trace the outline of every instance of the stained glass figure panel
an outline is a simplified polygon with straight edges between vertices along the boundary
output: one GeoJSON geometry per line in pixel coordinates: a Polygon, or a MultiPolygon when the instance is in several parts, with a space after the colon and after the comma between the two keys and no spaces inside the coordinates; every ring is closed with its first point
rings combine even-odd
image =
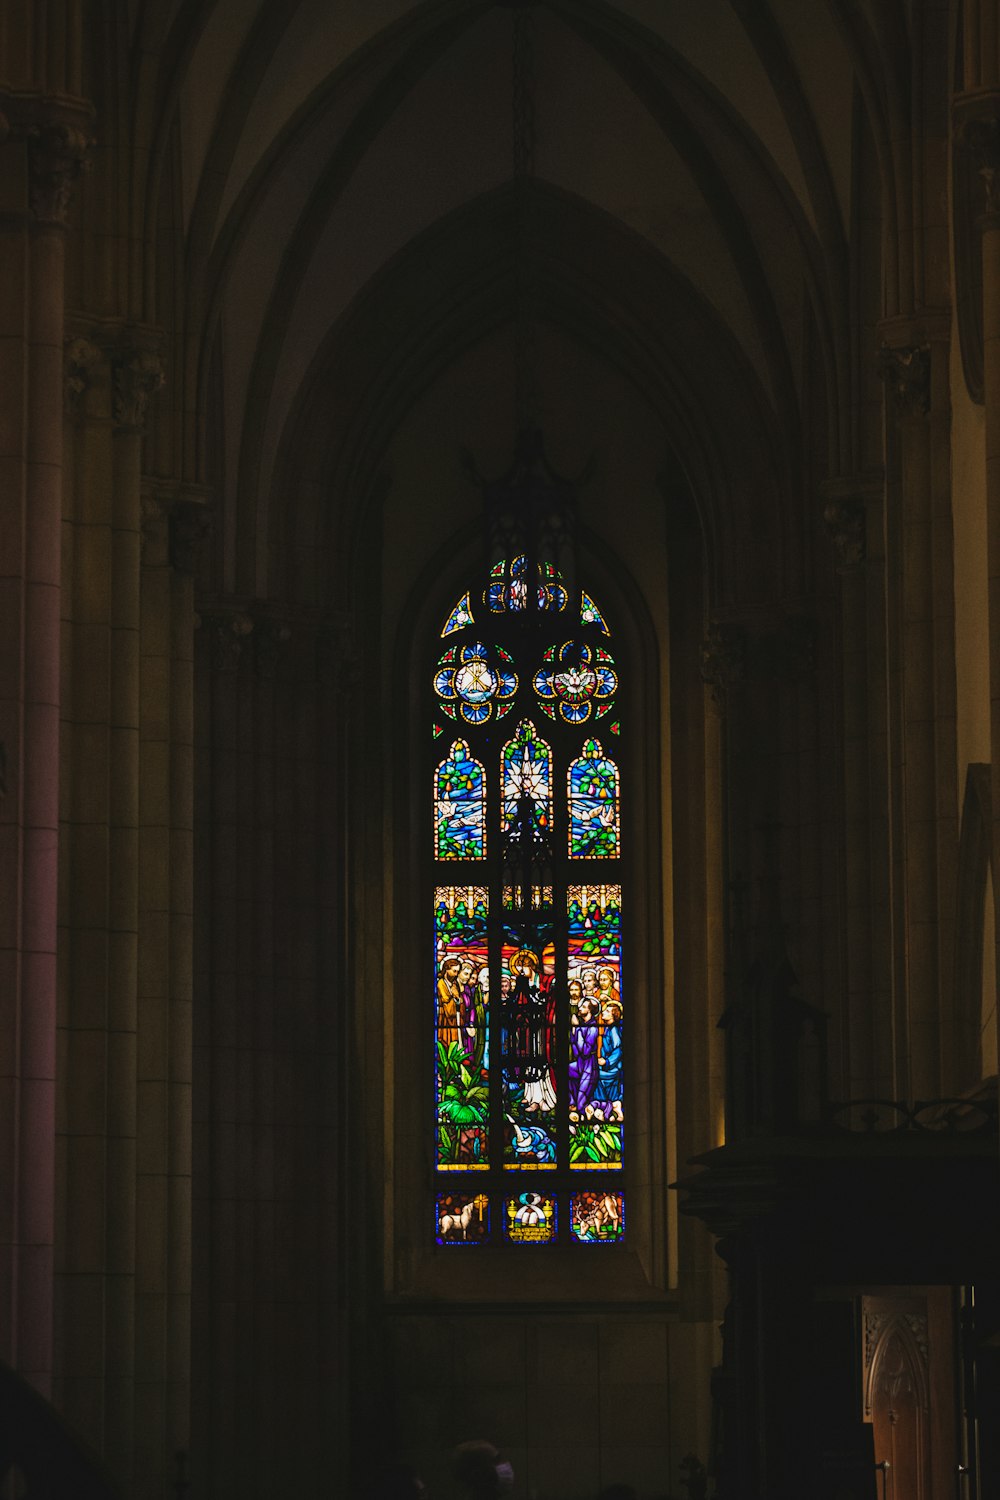
{"type": "Polygon", "coordinates": [[[553,988],[555,959],[550,911],[548,919],[532,917],[531,932],[506,926],[502,951],[501,1004],[501,1086],[504,1121],[504,1167],[521,1170],[553,1169],[557,1164],[556,1118],[557,1088],[555,1069],[555,996],[553,988]]]}
{"type": "Polygon", "coordinates": [[[489,1048],[489,1019],[488,892],[485,886],[437,886],[434,899],[435,945],[435,1019],[436,1161],[438,1171],[485,1170],[489,1165],[490,1140],[488,1070],[489,1048]]]}
{"type": "Polygon", "coordinates": [[[582,1243],[617,1243],[623,1239],[625,1228],[625,1207],[624,1194],[620,1192],[597,1190],[572,1193],[570,1200],[570,1226],[573,1239],[582,1243]]]}
{"type": "Polygon", "coordinates": [[[567,887],[568,941],[567,968],[570,1020],[567,1073],[571,1168],[578,1170],[616,1170],[623,1166],[624,1105],[622,1040],[624,1011],[621,976],[621,888],[619,884],[579,885],[567,887]]]}
{"type": "Polygon", "coordinates": [[[568,776],[569,818],[569,853],[572,858],[617,858],[620,854],[619,772],[615,762],[604,756],[600,742],[591,739],[586,741],[582,755],[571,763],[568,776]]]}
{"type": "MultiPolygon", "coordinates": [[[[488,607],[493,613],[523,612],[527,603],[527,565],[524,555],[517,555],[509,563],[501,561],[491,569],[490,580],[484,597],[488,607]]],[[[565,609],[569,596],[558,572],[550,563],[536,564],[537,609],[558,612],[565,609]]]]}
{"type": "Polygon", "coordinates": [[[490,1237],[490,1204],[488,1194],[476,1191],[437,1194],[435,1202],[437,1243],[443,1245],[461,1244],[465,1245],[484,1244],[490,1237]]]}
{"type": "Polygon", "coordinates": [[[513,1244],[553,1244],[557,1238],[557,1203],[553,1196],[539,1192],[529,1190],[504,1198],[504,1239],[513,1244]]]}
{"type": "Polygon", "coordinates": [[[486,793],[484,766],[471,756],[468,744],[463,740],[455,740],[447,757],[438,766],[435,774],[434,841],[436,859],[447,860],[484,859],[486,854],[486,793]]]}
{"type": "Polygon", "coordinates": [[[532,833],[545,836],[552,827],[552,764],[551,747],[538,735],[531,721],[523,721],[518,727],[515,737],[504,746],[501,759],[502,794],[502,833],[514,835],[520,827],[523,812],[530,815],[532,833]]]}

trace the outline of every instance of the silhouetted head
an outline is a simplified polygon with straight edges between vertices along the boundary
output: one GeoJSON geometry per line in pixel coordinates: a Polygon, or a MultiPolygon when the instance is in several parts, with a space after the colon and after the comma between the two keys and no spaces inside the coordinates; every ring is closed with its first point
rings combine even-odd
{"type": "Polygon", "coordinates": [[[460,1444],[453,1452],[453,1472],[455,1477],[474,1500],[495,1500],[510,1490],[513,1484],[513,1471],[510,1464],[492,1443],[484,1440],[472,1440],[460,1444]]]}

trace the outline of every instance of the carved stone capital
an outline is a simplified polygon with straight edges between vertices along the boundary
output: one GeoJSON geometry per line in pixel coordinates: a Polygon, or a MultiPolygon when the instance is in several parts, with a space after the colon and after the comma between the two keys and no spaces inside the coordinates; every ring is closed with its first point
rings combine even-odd
{"type": "Polygon", "coordinates": [[[222,673],[234,672],[238,669],[243,656],[244,646],[254,629],[254,622],[249,615],[241,611],[222,613],[207,612],[197,617],[197,627],[206,631],[210,641],[212,665],[215,671],[222,673]]]}
{"type": "Polygon", "coordinates": [[[700,670],[703,681],[709,686],[713,703],[720,712],[724,712],[728,690],[746,677],[747,657],[747,636],[742,626],[732,623],[715,621],[711,623],[700,647],[700,670]]]}
{"type": "Polygon", "coordinates": [[[816,668],[816,650],[818,635],[818,625],[814,617],[803,615],[789,615],[782,620],[776,629],[761,636],[756,647],[755,675],[791,681],[800,681],[812,675],[816,668]]]}
{"type": "Polygon", "coordinates": [[[64,405],[67,416],[76,417],[80,414],[84,395],[90,385],[92,368],[101,359],[101,352],[98,346],[86,337],[69,337],[64,340],[64,405]]]}
{"type": "Polygon", "coordinates": [[[846,491],[828,496],[824,505],[823,516],[824,526],[835,548],[838,571],[844,573],[853,572],[862,567],[866,560],[866,528],[867,506],[864,495],[856,492],[846,491]]]}
{"type": "Polygon", "coordinates": [[[89,164],[89,153],[93,140],[88,130],[79,124],[57,120],[45,123],[29,125],[26,131],[29,173],[29,204],[32,214],[39,223],[65,226],[76,180],[89,164]]]}
{"type": "Polygon", "coordinates": [[[161,543],[169,509],[169,503],[158,493],[145,490],[141,493],[140,506],[140,545],[143,561],[148,561],[147,553],[161,543]]]}
{"type": "Polygon", "coordinates": [[[347,613],[339,615],[326,617],[322,622],[317,633],[317,675],[320,683],[341,692],[345,692],[361,680],[361,662],[352,619],[347,613]]]}
{"type": "Polygon", "coordinates": [[[889,396],[900,415],[914,417],[928,414],[930,408],[930,350],[928,345],[912,345],[892,347],[882,343],[878,356],[878,365],[889,396]]]}
{"type": "Polygon", "coordinates": [[[978,207],[984,221],[1000,220],[1000,95],[992,90],[959,96],[954,102],[954,133],[957,144],[971,155],[983,189],[982,199],[978,207]]]}
{"type": "Polygon", "coordinates": [[[258,622],[255,627],[253,637],[255,651],[255,664],[258,675],[265,679],[273,679],[276,674],[284,648],[292,638],[293,632],[292,628],[287,622],[277,619],[265,619],[258,622]]]}
{"type": "Polygon", "coordinates": [[[189,575],[195,572],[212,532],[213,516],[209,505],[203,500],[190,497],[180,497],[172,505],[169,516],[169,557],[171,565],[178,573],[189,575]]]}
{"type": "Polygon", "coordinates": [[[162,388],[165,382],[162,358],[158,349],[151,345],[137,344],[132,346],[124,345],[112,353],[112,413],[115,426],[120,430],[128,432],[143,432],[149,401],[155,392],[162,388]]]}

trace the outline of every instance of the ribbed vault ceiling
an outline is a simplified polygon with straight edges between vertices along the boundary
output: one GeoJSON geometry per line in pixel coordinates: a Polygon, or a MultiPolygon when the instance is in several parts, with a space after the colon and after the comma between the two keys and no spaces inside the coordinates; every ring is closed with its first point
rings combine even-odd
{"type": "MultiPolygon", "coordinates": [[[[160,59],[144,73],[151,140],[166,161],[173,139],[185,246],[184,307],[189,353],[186,403],[204,406],[208,371],[222,357],[227,412],[225,451],[226,485],[266,492],[305,377],[334,326],[400,257],[427,255],[432,228],[501,189],[512,177],[512,14],[509,5],[469,0],[179,0],[133,7],[133,55],[160,59]]],[[[686,288],[717,322],[723,347],[735,350],[776,424],[792,445],[803,398],[804,341],[818,339],[830,405],[848,406],[847,269],[852,226],[855,96],[864,98],[876,144],[887,87],[878,59],[891,51],[900,15],[894,0],[881,0],[869,16],[861,0],[552,0],[534,5],[536,181],[628,231],[639,255],[661,257],[671,285],[686,288]]],[[[847,442],[834,419],[831,446],[847,442]]],[[[587,256],[586,233],[576,250],[582,266],[587,256]]]]}

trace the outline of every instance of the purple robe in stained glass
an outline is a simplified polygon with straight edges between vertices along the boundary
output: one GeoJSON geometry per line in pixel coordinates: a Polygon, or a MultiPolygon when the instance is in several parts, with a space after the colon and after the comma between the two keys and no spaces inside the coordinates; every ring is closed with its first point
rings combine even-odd
{"type": "Polygon", "coordinates": [[[568,1066],[568,1086],[570,1109],[582,1117],[593,1095],[597,1069],[598,1026],[594,1024],[579,1023],[572,1026],[570,1032],[570,1054],[568,1066]]]}

